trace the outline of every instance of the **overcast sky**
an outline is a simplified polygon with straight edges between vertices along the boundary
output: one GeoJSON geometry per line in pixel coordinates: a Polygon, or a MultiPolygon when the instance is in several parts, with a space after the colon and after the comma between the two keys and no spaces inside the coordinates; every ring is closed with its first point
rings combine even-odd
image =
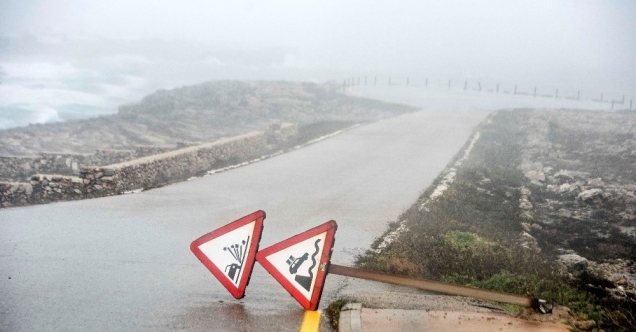
{"type": "MultiPolygon", "coordinates": [[[[0,68],[6,76],[35,75],[47,65],[56,66],[55,73],[79,70],[85,75],[104,76],[87,72],[96,68],[114,68],[126,73],[127,77],[154,83],[153,87],[167,87],[218,78],[253,79],[340,80],[348,76],[381,75],[399,77],[430,78],[441,82],[449,78],[475,80],[490,84],[497,82],[552,88],[614,91],[618,94],[636,95],[636,0],[600,1],[513,1],[509,0],[479,1],[289,1],[118,0],[100,1],[76,0],[0,0],[0,47],[0,68]],[[24,61],[37,59],[38,66],[19,64],[24,61]]],[[[108,74],[112,81],[122,80],[122,75],[108,74]]]]}
{"type": "MultiPolygon", "coordinates": [[[[250,50],[269,49],[283,50],[286,64],[301,67],[316,67],[366,72],[387,71],[395,75],[412,73],[424,76],[428,71],[469,76],[502,76],[544,75],[550,80],[558,80],[561,74],[566,82],[584,78],[592,71],[593,75],[628,73],[633,77],[636,66],[636,1],[598,1],[331,1],[215,1],[193,0],[174,1],[148,0],[121,0],[99,1],[73,0],[12,1],[0,0],[0,31],[6,35],[31,35],[54,39],[64,36],[68,38],[153,39],[207,43],[250,50]]],[[[614,78],[632,84],[629,79],[614,78]]]]}

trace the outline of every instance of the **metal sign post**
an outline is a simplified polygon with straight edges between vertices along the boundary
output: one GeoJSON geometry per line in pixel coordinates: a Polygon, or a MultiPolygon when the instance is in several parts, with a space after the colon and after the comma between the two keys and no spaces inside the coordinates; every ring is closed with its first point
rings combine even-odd
{"type": "Polygon", "coordinates": [[[473,288],[447,283],[424,279],[419,279],[406,277],[371,271],[331,264],[328,269],[328,273],[356,278],[387,283],[443,293],[448,294],[470,297],[499,302],[513,304],[526,307],[539,308],[539,300],[524,296],[511,294],[495,291],[473,288]]]}

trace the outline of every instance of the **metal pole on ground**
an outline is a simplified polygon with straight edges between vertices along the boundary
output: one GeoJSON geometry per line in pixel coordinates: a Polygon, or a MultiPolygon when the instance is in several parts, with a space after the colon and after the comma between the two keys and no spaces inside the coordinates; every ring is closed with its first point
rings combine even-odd
{"type": "Polygon", "coordinates": [[[539,300],[525,296],[505,293],[501,292],[467,287],[453,284],[423,279],[418,279],[406,277],[342,266],[334,264],[329,264],[328,273],[368,280],[381,282],[427,290],[442,293],[477,298],[485,300],[500,302],[539,309],[540,304],[539,300]]]}

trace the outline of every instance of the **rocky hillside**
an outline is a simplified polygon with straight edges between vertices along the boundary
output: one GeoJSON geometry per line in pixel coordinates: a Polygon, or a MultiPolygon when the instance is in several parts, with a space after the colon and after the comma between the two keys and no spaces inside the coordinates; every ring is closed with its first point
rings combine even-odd
{"type": "Polygon", "coordinates": [[[139,103],[121,106],[117,114],[89,119],[16,128],[0,131],[0,156],[29,156],[42,151],[61,153],[92,153],[97,149],[133,149],[139,146],[153,146],[172,145],[179,142],[200,142],[213,141],[223,137],[233,136],[255,130],[265,130],[272,119],[304,125],[326,121],[348,121],[361,122],[412,111],[411,107],[344,95],[336,91],[336,86],[327,84],[321,85],[310,83],[216,81],[170,90],[161,90],[144,98],[139,103]]]}

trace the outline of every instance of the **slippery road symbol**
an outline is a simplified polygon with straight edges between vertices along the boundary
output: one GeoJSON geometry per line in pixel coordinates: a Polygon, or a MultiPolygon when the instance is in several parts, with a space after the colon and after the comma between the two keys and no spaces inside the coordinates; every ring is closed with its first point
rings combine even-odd
{"type": "MultiPolygon", "coordinates": [[[[314,244],[315,250],[311,257],[312,265],[307,269],[309,276],[300,275],[296,275],[294,279],[298,284],[309,292],[314,276],[312,271],[316,264],[317,263],[315,258],[318,254],[320,250],[318,244],[322,239],[317,239],[314,244]]],[[[296,274],[301,265],[308,259],[309,253],[305,253],[299,258],[294,258],[294,256],[290,256],[288,260],[286,261],[289,266],[289,272],[292,274],[296,274]]]]}

